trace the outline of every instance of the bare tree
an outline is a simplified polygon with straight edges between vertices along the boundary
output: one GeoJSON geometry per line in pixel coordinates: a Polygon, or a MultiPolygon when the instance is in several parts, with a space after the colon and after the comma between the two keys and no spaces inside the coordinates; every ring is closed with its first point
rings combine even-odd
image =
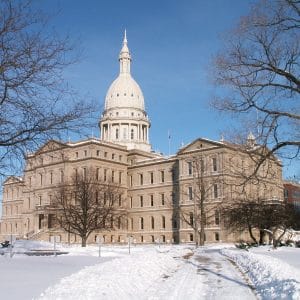
{"type": "MultiPolygon", "coordinates": [[[[212,183],[205,172],[205,161],[203,155],[193,157],[192,162],[193,184],[189,188],[188,194],[184,193],[186,195],[193,201],[193,212],[192,212],[181,207],[180,214],[180,218],[187,224],[193,228],[195,238],[196,246],[200,245],[202,247],[205,243],[205,235],[206,227],[210,224],[215,222],[216,218],[220,223],[220,217],[215,215],[218,214],[218,203],[212,203],[211,198],[211,194],[215,186],[222,181],[219,179],[215,179],[212,183]]],[[[219,193],[218,190],[213,193],[219,193]]]]}
{"type": "Polygon", "coordinates": [[[220,96],[216,96],[213,105],[219,110],[232,113],[246,123],[245,129],[251,128],[257,135],[258,142],[262,145],[256,171],[257,171],[264,160],[275,154],[280,154],[284,157],[292,158],[299,157],[300,143],[300,108],[299,104],[300,86],[300,2],[296,0],[260,0],[252,9],[248,16],[242,18],[236,28],[226,37],[226,41],[222,51],[214,60],[213,75],[217,86],[222,87],[220,96]]]}
{"type": "Polygon", "coordinates": [[[124,214],[122,210],[117,208],[117,204],[122,194],[120,187],[116,184],[99,181],[94,174],[93,170],[91,169],[83,174],[74,174],[71,180],[62,184],[55,196],[55,200],[53,204],[57,209],[57,221],[60,227],[69,233],[75,234],[80,236],[82,240],[82,246],[86,247],[86,242],[91,233],[100,230],[111,230],[114,228],[114,224],[122,218],[124,214]]]}
{"type": "Polygon", "coordinates": [[[83,127],[84,123],[83,117],[89,116],[90,108],[87,104],[74,98],[79,98],[63,78],[63,73],[67,67],[77,61],[77,55],[74,55],[74,47],[68,38],[60,38],[48,25],[49,18],[41,12],[32,9],[31,1],[24,1],[2,0],[0,4],[0,137],[0,175],[9,172],[13,162],[19,158],[23,158],[26,153],[35,149],[50,138],[60,138],[61,132],[76,130],[83,127]]]}

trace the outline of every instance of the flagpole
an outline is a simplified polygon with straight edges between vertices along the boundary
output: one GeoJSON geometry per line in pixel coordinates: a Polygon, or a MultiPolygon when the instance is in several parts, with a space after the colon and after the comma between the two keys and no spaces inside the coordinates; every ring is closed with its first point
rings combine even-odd
{"type": "Polygon", "coordinates": [[[170,158],[171,148],[171,139],[170,130],[168,130],[168,146],[169,150],[168,148],[169,152],[169,156],[170,158]]]}

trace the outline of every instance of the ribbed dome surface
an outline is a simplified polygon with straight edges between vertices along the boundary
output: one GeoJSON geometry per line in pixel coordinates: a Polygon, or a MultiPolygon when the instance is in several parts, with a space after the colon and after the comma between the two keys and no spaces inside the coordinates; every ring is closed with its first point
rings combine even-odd
{"type": "Polygon", "coordinates": [[[109,88],[105,100],[105,110],[113,108],[134,108],[142,110],[145,110],[144,103],[144,99],[143,94],[137,82],[133,79],[131,75],[127,73],[121,73],[113,82],[109,88]]]}

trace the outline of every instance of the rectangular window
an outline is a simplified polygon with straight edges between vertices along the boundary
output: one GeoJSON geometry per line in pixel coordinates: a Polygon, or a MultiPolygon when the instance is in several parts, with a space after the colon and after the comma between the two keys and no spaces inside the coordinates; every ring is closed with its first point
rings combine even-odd
{"type": "Polygon", "coordinates": [[[53,172],[50,172],[50,184],[53,184],[53,172]]]}
{"type": "Polygon", "coordinates": [[[143,174],[139,174],[140,176],[140,185],[143,185],[143,174]]]}
{"type": "Polygon", "coordinates": [[[112,159],[115,159],[115,154],[112,154],[112,159]]]}
{"type": "Polygon", "coordinates": [[[154,175],[152,171],[150,174],[150,183],[153,184],[154,182],[154,175]]]}
{"type": "Polygon", "coordinates": [[[133,206],[133,200],[131,196],[130,198],[130,208],[134,207],[133,206]]]}
{"type": "Polygon", "coordinates": [[[107,154],[109,153],[105,152],[104,153],[104,157],[107,158],[107,154]]]}
{"type": "Polygon", "coordinates": [[[192,175],[193,172],[192,167],[192,162],[188,162],[188,175],[192,175]]]}
{"type": "Polygon", "coordinates": [[[84,154],[86,158],[87,155],[87,150],[84,150],[84,154]]]}
{"type": "Polygon", "coordinates": [[[87,172],[86,168],[83,168],[83,176],[84,180],[86,180],[87,172]]]}
{"type": "Polygon", "coordinates": [[[62,169],[60,172],[60,181],[61,183],[64,182],[64,172],[62,169]]]}
{"type": "Polygon", "coordinates": [[[107,169],[104,169],[104,177],[103,178],[105,183],[107,180],[107,169]]]}
{"type": "Polygon", "coordinates": [[[96,153],[97,156],[101,155],[100,154],[100,150],[97,150],[96,153]]]}
{"type": "Polygon", "coordinates": [[[119,184],[123,183],[122,182],[122,172],[120,170],[119,175],[119,184]]]}
{"type": "Polygon", "coordinates": [[[143,207],[143,196],[140,196],[140,207],[143,207]]]}
{"type": "Polygon", "coordinates": [[[215,225],[219,225],[220,223],[220,215],[219,211],[216,211],[215,214],[215,225]]]}
{"type": "Polygon", "coordinates": [[[188,198],[189,200],[193,200],[193,189],[190,185],[190,187],[188,187],[188,198]]]}
{"type": "Polygon", "coordinates": [[[161,175],[161,182],[164,183],[165,181],[165,175],[164,171],[160,171],[161,175]]]}
{"type": "Polygon", "coordinates": [[[115,176],[115,171],[112,171],[111,175],[112,173],[111,177],[113,183],[114,182],[115,176]]]}
{"type": "Polygon", "coordinates": [[[44,175],[40,174],[40,183],[41,187],[43,183],[43,176],[44,175]]]}
{"type": "Polygon", "coordinates": [[[130,175],[129,180],[130,187],[132,187],[133,183],[133,180],[132,175],[130,175]]]}
{"type": "Polygon", "coordinates": [[[214,194],[214,198],[218,198],[218,185],[216,184],[214,184],[213,189],[214,194]]]}
{"type": "Polygon", "coordinates": [[[153,207],[154,205],[154,196],[152,195],[150,195],[150,206],[153,207]]]}
{"type": "Polygon", "coordinates": [[[212,158],[213,171],[216,172],[217,170],[217,158],[212,158]]]}
{"type": "Polygon", "coordinates": [[[79,155],[77,151],[75,154],[75,155],[77,159],[79,155]]]}
{"type": "Polygon", "coordinates": [[[189,222],[191,227],[193,227],[194,223],[194,219],[193,214],[194,213],[190,212],[189,217],[189,222]]]}
{"type": "Polygon", "coordinates": [[[98,182],[99,178],[99,168],[96,168],[96,179],[98,182]]]}
{"type": "Polygon", "coordinates": [[[123,196],[119,195],[119,200],[118,198],[119,206],[120,208],[122,205],[122,197],[123,196]]]}
{"type": "Polygon", "coordinates": [[[163,194],[161,194],[161,205],[163,205],[164,207],[165,203],[165,195],[163,194]]]}

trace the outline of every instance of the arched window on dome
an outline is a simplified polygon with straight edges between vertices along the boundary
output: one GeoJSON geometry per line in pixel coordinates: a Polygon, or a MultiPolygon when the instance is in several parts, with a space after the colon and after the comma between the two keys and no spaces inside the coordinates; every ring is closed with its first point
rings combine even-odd
{"type": "Polygon", "coordinates": [[[119,129],[117,128],[115,133],[117,134],[115,136],[117,141],[119,138],[119,129]]]}
{"type": "Polygon", "coordinates": [[[134,129],[131,129],[131,140],[135,139],[134,138],[134,129]]]}

